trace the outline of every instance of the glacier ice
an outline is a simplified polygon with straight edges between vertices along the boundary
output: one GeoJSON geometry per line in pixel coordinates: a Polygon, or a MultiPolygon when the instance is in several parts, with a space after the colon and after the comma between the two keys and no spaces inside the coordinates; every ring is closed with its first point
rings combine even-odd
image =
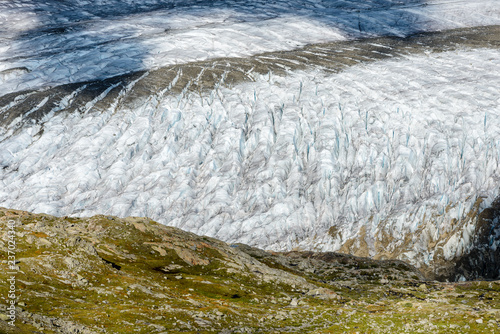
{"type": "Polygon", "coordinates": [[[113,0],[88,1],[76,0],[67,2],[55,1],[13,0],[0,2],[0,96],[12,92],[106,78],[126,73],[177,64],[224,57],[243,57],[270,51],[292,50],[307,44],[380,36],[407,36],[418,32],[500,24],[500,8],[495,0],[456,1],[434,0],[373,0],[369,1],[343,0],[301,0],[249,1],[227,0],[218,1],[160,0],[123,1],[113,0]]]}
{"type": "Polygon", "coordinates": [[[231,242],[239,242],[276,250],[293,249],[337,250],[349,240],[364,234],[368,255],[377,255],[376,241],[390,235],[387,252],[397,248],[405,237],[415,235],[412,247],[398,256],[416,263],[427,263],[441,247],[445,259],[464,253],[474,228],[470,222],[456,235],[430,250],[427,246],[455,228],[482,196],[485,206],[498,196],[500,151],[499,97],[491,89],[500,85],[500,57],[497,49],[477,49],[418,55],[355,66],[336,74],[311,69],[291,71],[285,76],[254,75],[254,81],[230,86],[217,86],[213,91],[169,93],[150,99],[139,108],[117,103],[102,111],[90,110],[84,113],[57,113],[47,116],[43,121],[24,124],[21,131],[1,133],[0,205],[56,215],[91,215],[100,213],[121,216],[147,216],[166,224],[231,242]],[[333,225],[337,229],[333,237],[328,233],[333,225]]]}
{"type": "MultiPolygon", "coordinates": [[[[351,61],[358,64],[336,73],[317,67],[292,68],[298,61],[291,57],[281,63],[282,73],[244,72],[249,81],[226,84],[226,71],[210,90],[190,90],[191,80],[180,92],[172,89],[183,76],[182,69],[171,79],[160,82],[156,92],[139,103],[130,103],[136,84],[168,65],[261,54],[258,62],[275,56],[263,52],[294,49],[305,44],[379,36],[406,36],[415,32],[500,24],[500,9],[495,1],[392,0],[354,1],[256,1],[250,10],[247,2],[228,0],[217,2],[194,1],[126,0],[75,1],[69,2],[16,0],[0,3],[0,99],[13,92],[17,98],[0,107],[0,115],[41,91],[49,95],[1,126],[0,134],[0,206],[59,215],[87,215],[148,216],[161,222],[201,234],[275,250],[293,249],[344,250],[349,243],[363,255],[386,256],[391,253],[418,265],[431,263],[438,255],[447,260],[467,253],[476,227],[469,217],[479,203],[484,209],[498,197],[500,148],[499,113],[500,58],[497,48],[460,49],[438,53],[384,55],[393,58],[366,64],[355,56],[351,61]],[[99,80],[134,71],[129,81],[115,77],[107,88],[99,92],[77,110],[67,111],[68,107],[99,80]],[[45,114],[29,119],[51,104],[58,85],[80,83],[78,88],[65,90],[62,98],[45,114]]],[[[326,58],[336,50],[323,50],[326,58]]],[[[203,68],[195,81],[203,77],[203,68]]]]}

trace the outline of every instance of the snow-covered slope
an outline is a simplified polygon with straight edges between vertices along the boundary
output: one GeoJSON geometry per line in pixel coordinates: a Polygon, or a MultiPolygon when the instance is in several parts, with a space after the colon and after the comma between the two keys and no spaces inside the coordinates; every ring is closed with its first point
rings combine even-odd
{"type": "MultiPolygon", "coordinates": [[[[296,248],[341,251],[378,257],[397,257],[421,266],[460,257],[470,251],[478,223],[475,213],[489,206],[499,194],[500,182],[500,55],[497,41],[471,48],[458,34],[447,39],[437,33],[433,44],[458,44],[447,50],[417,47],[408,41],[375,40],[353,43],[316,45],[298,52],[266,54],[251,58],[214,60],[170,67],[166,64],[226,56],[242,56],[264,51],[289,49],[306,43],[390,33],[402,36],[415,31],[499,22],[500,12],[494,1],[437,1],[306,2],[255,2],[255,8],[228,1],[226,7],[206,2],[155,2],[153,13],[131,5],[118,10],[117,2],[109,2],[106,12],[87,6],[88,11],[74,12],[68,3],[52,16],[48,15],[52,2],[4,1],[0,16],[34,20],[29,30],[13,22],[11,31],[4,21],[1,32],[4,43],[0,52],[2,73],[0,108],[2,127],[0,133],[0,206],[56,215],[86,215],[148,216],[163,223],[224,240],[279,250],[296,248]],[[139,69],[147,70],[111,79],[53,87],[48,86],[106,77],[139,69]],[[352,19],[359,16],[365,28],[352,25],[352,19]],[[297,7],[280,13],[284,3],[297,7]],[[60,25],[60,33],[47,29],[60,25]]],[[[498,246],[493,238],[490,247],[498,246]]]]}
{"type": "Polygon", "coordinates": [[[252,1],[232,0],[212,1],[132,0],[68,1],[10,0],[0,2],[0,95],[19,90],[104,78],[134,71],[218,57],[246,56],[267,51],[290,50],[306,44],[382,35],[403,36],[422,31],[429,31],[485,25],[500,24],[500,7],[495,0],[456,1],[440,0],[336,0],[300,0],[252,1]]]}

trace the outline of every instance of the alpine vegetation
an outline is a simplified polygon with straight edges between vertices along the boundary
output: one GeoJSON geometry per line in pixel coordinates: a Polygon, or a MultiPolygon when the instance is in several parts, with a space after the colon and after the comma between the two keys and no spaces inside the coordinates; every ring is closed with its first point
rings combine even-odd
{"type": "Polygon", "coordinates": [[[499,9],[495,1],[299,1],[256,1],[252,8],[239,1],[144,1],[142,6],[135,1],[101,1],[91,7],[87,1],[61,2],[8,1],[0,4],[0,39],[5,42],[0,47],[0,206],[59,216],[90,216],[95,214],[149,217],[161,223],[227,241],[279,251],[294,250],[335,251],[379,259],[400,259],[417,266],[429,277],[456,279],[499,276],[498,247],[500,242],[499,213],[500,165],[500,72],[499,9]]]}

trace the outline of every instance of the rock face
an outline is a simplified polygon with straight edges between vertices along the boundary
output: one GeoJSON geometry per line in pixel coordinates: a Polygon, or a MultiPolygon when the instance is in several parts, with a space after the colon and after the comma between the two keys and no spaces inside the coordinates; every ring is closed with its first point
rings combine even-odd
{"type": "MultiPolygon", "coordinates": [[[[401,240],[394,238],[391,233],[382,231],[377,234],[379,238],[374,240],[371,253],[366,240],[371,241],[363,229],[359,239],[351,239],[341,247],[340,252],[362,256],[373,254],[375,259],[402,258],[412,262],[409,257],[416,256],[414,249],[417,240],[425,241],[420,250],[431,256],[428,261],[423,261],[417,264],[419,269],[426,278],[431,279],[456,281],[461,280],[484,279],[500,279],[500,254],[497,250],[500,246],[500,199],[495,200],[489,207],[482,208],[482,199],[478,199],[472,206],[471,210],[458,219],[454,218],[448,223],[441,226],[433,226],[431,222],[425,223],[418,229],[401,240]]],[[[391,223],[386,223],[384,228],[391,229],[391,223]]],[[[457,209],[450,206],[449,210],[457,209]]]]}
{"type": "Polygon", "coordinates": [[[448,267],[444,265],[441,267],[446,268],[441,277],[450,277],[456,280],[463,278],[478,277],[489,279],[499,279],[500,273],[500,199],[497,199],[491,206],[478,214],[475,219],[476,224],[473,233],[472,241],[468,251],[463,254],[458,258],[453,266],[448,267]]]}
{"type": "Polygon", "coordinates": [[[6,253],[9,246],[9,223],[15,233],[16,247],[15,267],[8,269],[16,271],[16,327],[10,326],[7,321],[8,291],[6,269],[0,273],[0,333],[123,333],[125,329],[139,333],[253,333],[288,332],[303,333],[336,332],[354,329],[361,332],[371,331],[393,333],[427,331],[444,332],[467,326],[476,333],[499,330],[500,282],[441,283],[423,280],[421,273],[413,267],[401,261],[387,260],[382,261],[328,252],[269,252],[242,244],[230,244],[159,224],[146,218],[121,218],[100,215],[89,218],[62,218],[0,208],[0,251],[6,253]]]}

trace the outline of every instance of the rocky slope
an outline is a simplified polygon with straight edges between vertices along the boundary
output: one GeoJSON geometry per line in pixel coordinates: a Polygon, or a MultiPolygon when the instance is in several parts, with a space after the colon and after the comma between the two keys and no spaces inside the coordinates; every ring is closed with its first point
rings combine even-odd
{"type": "Polygon", "coordinates": [[[89,218],[62,218],[0,208],[1,249],[3,256],[0,291],[0,333],[268,333],[272,332],[313,333],[364,332],[409,333],[493,333],[500,330],[500,281],[449,283],[426,281],[415,268],[400,261],[379,261],[334,253],[293,252],[281,253],[268,252],[241,244],[230,244],[158,224],[146,218],[118,218],[110,216],[96,216],[89,218]],[[7,313],[8,299],[8,272],[16,272],[16,327],[9,326],[7,313]],[[9,240],[15,240],[16,264],[8,267],[7,259],[9,240]]]}

